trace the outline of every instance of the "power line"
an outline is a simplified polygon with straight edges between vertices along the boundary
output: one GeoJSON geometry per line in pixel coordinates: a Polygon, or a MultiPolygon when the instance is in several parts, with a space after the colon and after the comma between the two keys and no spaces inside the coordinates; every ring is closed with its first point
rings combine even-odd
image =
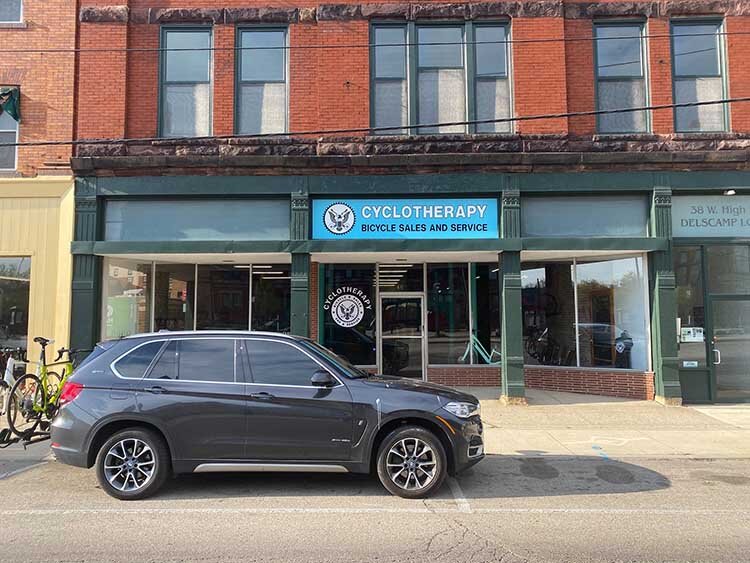
{"type": "Polygon", "coordinates": [[[67,53],[106,53],[151,52],[242,51],[277,50],[358,49],[364,49],[394,47],[413,47],[467,45],[556,43],[600,41],[621,41],[631,39],[658,39],[731,36],[743,36],[750,35],[750,31],[738,31],[734,32],[718,31],[714,32],[687,34],[643,34],[628,36],[598,37],[594,36],[576,37],[515,39],[507,38],[503,40],[479,41],[413,42],[383,43],[361,43],[328,45],[324,44],[261,46],[245,47],[240,46],[224,47],[181,47],[177,48],[157,47],[137,47],[115,48],[111,47],[81,48],[16,49],[4,49],[2,53],[11,54],[44,54],[67,53]]]}
{"type": "MultiPolygon", "coordinates": [[[[76,140],[54,141],[37,141],[10,143],[0,143],[1,147],[67,146],[112,144],[123,143],[143,143],[159,141],[177,142],[182,141],[218,140],[289,137],[362,133],[395,132],[407,130],[457,126],[520,122],[593,116],[696,107],[744,102],[750,101],[750,96],[707,101],[678,103],[642,106],[628,108],[547,114],[491,119],[455,121],[408,125],[317,130],[311,130],[282,133],[241,134],[187,137],[159,137],[76,140]]],[[[482,134],[492,134],[492,132],[487,132],[482,134]]]]}

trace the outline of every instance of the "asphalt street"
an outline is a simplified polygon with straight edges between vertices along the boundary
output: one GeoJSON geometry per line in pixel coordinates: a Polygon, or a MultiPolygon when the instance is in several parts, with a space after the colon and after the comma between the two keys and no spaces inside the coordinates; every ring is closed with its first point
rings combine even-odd
{"type": "Polygon", "coordinates": [[[99,491],[93,472],[61,465],[53,461],[26,463],[28,469],[0,479],[0,561],[198,561],[202,562],[307,561],[447,562],[626,561],[750,561],[750,461],[743,459],[629,458],[617,461],[603,449],[589,456],[491,455],[473,469],[447,482],[436,497],[425,501],[409,501],[388,495],[375,479],[367,476],[246,474],[186,476],[173,479],[158,497],[138,502],[119,502],[99,491]]]}

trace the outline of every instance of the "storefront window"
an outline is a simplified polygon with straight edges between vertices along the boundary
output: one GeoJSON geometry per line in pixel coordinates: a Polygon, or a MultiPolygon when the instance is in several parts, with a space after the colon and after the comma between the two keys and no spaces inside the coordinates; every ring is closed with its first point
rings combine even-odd
{"type": "Polygon", "coordinates": [[[8,258],[0,258],[0,348],[27,348],[30,291],[31,261],[30,257],[12,257],[8,258]]]}
{"type": "Polygon", "coordinates": [[[576,364],[575,306],[572,262],[525,263],[522,269],[522,307],[523,317],[524,363],[528,365],[553,365],[572,366],[576,364]]]}
{"type": "Polygon", "coordinates": [[[252,330],[286,333],[290,332],[291,279],[289,265],[279,264],[271,265],[253,265],[252,292],[252,330]]]}
{"type": "Polygon", "coordinates": [[[473,273],[472,308],[474,325],[473,330],[473,364],[499,364],[501,360],[501,316],[500,293],[500,270],[498,264],[475,264],[473,273]]]}
{"type": "Polygon", "coordinates": [[[578,262],[576,266],[579,354],[581,367],[610,367],[645,371],[648,367],[648,352],[643,261],[641,257],[584,263],[578,262]]]}
{"type": "Polygon", "coordinates": [[[750,294],[750,245],[714,245],[706,247],[706,254],[708,265],[708,285],[710,293],[738,294],[750,294]]]}
{"type": "Polygon", "coordinates": [[[197,330],[247,330],[249,323],[249,267],[236,266],[198,265],[198,296],[196,326],[197,330]]]}
{"type": "Polygon", "coordinates": [[[379,264],[379,288],[381,292],[422,292],[424,287],[424,272],[422,264],[379,264]]]}
{"type": "Polygon", "coordinates": [[[524,263],[522,273],[524,359],[526,365],[548,365],[648,370],[647,316],[645,286],[646,282],[642,256],[611,260],[524,263]]]}
{"type": "MultiPolygon", "coordinates": [[[[324,294],[322,298],[323,331],[322,344],[356,365],[373,366],[377,365],[376,322],[375,310],[376,306],[375,275],[376,269],[375,265],[355,264],[357,265],[332,264],[324,266],[324,294]]],[[[384,349],[384,357],[390,352],[384,349]]]]}
{"type": "Polygon", "coordinates": [[[434,265],[430,264],[427,268],[427,303],[428,361],[432,365],[470,363],[471,357],[471,349],[469,335],[469,309],[468,264],[456,264],[434,265]]]}
{"type": "Polygon", "coordinates": [[[700,247],[675,247],[674,261],[677,295],[677,304],[679,353],[680,367],[685,368],[706,367],[704,300],[704,293],[700,247]]]}
{"type": "Polygon", "coordinates": [[[102,303],[102,332],[103,338],[108,339],[118,338],[138,333],[149,332],[151,325],[151,314],[150,310],[151,302],[151,279],[152,263],[140,263],[136,261],[109,258],[104,260],[104,273],[102,303]]]}
{"type": "Polygon", "coordinates": [[[192,330],[194,321],[195,289],[195,266],[191,264],[157,264],[155,268],[154,287],[154,330],[192,330]]]}

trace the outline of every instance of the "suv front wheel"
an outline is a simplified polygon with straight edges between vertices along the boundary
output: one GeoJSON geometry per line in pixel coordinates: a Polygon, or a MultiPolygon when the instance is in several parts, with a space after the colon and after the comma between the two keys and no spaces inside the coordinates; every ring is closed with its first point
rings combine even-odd
{"type": "Polygon", "coordinates": [[[378,477],[385,488],[394,495],[414,499],[427,497],[441,486],[447,472],[447,464],[445,451],[441,442],[433,433],[424,428],[416,426],[405,426],[391,432],[380,445],[377,460],[378,477]]]}
{"type": "Polygon", "coordinates": [[[96,460],[96,471],[99,484],[106,493],[121,500],[135,500],[144,498],[153,494],[162,487],[170,472],[170,457],[168,449],[162,438],[153,432],[139,428],[132,428],[117,432],[100,448],[96,460]]]}

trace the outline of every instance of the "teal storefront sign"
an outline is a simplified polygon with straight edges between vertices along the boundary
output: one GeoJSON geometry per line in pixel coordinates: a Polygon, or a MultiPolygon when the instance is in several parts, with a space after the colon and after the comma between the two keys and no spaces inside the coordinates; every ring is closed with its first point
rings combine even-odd
{"type": "Polygon", "coordinates": [[[499,237],[497,198],[468,198],[464,199],[323,199],[313,200],[313,239],[486,239],[499,237]]]}

